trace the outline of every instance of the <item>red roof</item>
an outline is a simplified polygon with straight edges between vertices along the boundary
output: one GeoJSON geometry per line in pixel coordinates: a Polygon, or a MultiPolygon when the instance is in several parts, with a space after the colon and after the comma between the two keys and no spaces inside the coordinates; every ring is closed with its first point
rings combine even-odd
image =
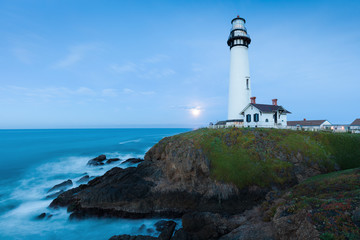
{"type": "Polygon", "coordinates": [[[304,121],[287,121],[287,125],[290,126],[298,126],[296,125],[305,126],[319,126],[325,122],[327,120],[308,120],[304,121]]]}
{"type": "Polygon", "coordinates": [[[360,119],[357,119],[353,121],[350,125],[351,126],[360,126],[360,119]]]}

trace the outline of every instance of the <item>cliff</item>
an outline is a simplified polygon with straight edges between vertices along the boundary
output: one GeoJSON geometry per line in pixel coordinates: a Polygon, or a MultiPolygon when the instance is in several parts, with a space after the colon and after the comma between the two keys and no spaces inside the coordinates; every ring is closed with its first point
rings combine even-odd
{"type": "MultiPolygon", "coordinates": [[[[252,209],[265,201],[269,208],[263,207],[269,219],[277,218],[281,215],[277,214],[278,206],[273,200],[278,198],[295,184],[303,183],[310,177],[323,173],[360,166],[360,135],[304,132],[268,129],[230,129],[201,129],[163,139],[149,150],[145,156],[145,161],[140,164],[136,168],[132,167],[127,169],[113,168],[103,176],[96,178],[88,183],[61,194],[51,203],[51,207],[67,206],[73,217],[104,216],[111,216],[137,218],[160,216],[161,217],[176,217],[187,216],[195,212],[207,212],[207,221],[211,214],[232,215],[243,214],[245,210],[252,209]],[[269,214],[269,209],[275,211],[274,215],[269,214]]],[[[220,236],[217,231],[214,238],[207,236],[205,239],[216,239],[223,235],[229,234],[242,222],[236,220],[237,224],[231,224],[231,228],[222,226],[220,236]]],[[[269,229],[270,235],[274,233],[273,223],[265,222],[258,226],[269,229]]],[[[263,218],[261,210],[256,219],[263,218]]],[[[190,217],[200,219],[204,217],[200,216],[190,217]]]]}

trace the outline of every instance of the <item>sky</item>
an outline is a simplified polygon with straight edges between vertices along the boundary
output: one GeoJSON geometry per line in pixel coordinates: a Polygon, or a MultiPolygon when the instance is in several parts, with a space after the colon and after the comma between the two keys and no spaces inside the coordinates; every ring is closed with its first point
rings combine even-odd
{"type": "Polygon", "coordinates": [[[360,27],[360,1],[304,0],[300,1],[252,0],[199,0],[195,1],[121,0],[96,1],[92,0],[0,0],[0,129],[17,128],[178,127],[197,127],[221,120],[225,120],[227,116],[230,50],[226,43],[233,18],[239,15],[247,20],[247,28],[252,40],[249,49],[252,95],[257,97],[257,103],[271,104],[271,99],[278,98],[278,103],[292,112],[287,120],[316,119],[326,119],[333,123],[350,123],[356,118],[360,118],[360,27]]]}

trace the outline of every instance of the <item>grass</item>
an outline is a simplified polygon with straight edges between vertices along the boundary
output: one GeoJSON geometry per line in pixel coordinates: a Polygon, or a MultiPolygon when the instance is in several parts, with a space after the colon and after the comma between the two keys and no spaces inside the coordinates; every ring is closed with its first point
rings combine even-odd
{"type": "Polygon", "coordinates": [[[293,159],[300,155],[301,157],[300,161],[310,167],[316,165],[324,172],[331,172],[338,168],[345,169],[360,167],[360,135],[356,134],[343,134],[339,133],[295,131],[289,130],[265,129],[243,129],[237,128],[215,129],[205,128],[177,135],[167,140],[168,141],[173,138],[181,140],[192,139],[197,149],[202,149],[211,162],[211,167],[212,175],[215,179],[236,184],[240,188],[251,185],[266,186],[273,184],[283,184],[291,180],[291,171],[294,165],[289,160],[293,159]]]}

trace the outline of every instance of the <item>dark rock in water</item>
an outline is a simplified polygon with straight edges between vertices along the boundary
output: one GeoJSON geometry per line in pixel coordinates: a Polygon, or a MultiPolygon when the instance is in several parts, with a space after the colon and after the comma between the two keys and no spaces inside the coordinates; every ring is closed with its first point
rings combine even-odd
{"type": "Polygon", "coordinates": [[[170,240],[173,234],[175,229],[176,223],[172,221],[169,221],[165,224],[166,226],[159,236],[158,239],[161,240],[170,240]]]}
{"type": "Polygon", "coordinates": [[[171,239],[172,240],[197,240],[199,239],[195,237],[188,233],[182,228],[178,230],[177,230],[174,235],[171,239]]]}
{"type": "Polygon", "coordinates": [[[36,219],[40,219],[38,220],[43,219],[46,217],[46,213],[42,213],[36,217],[36,219]]]}
{"type": "Polygon", "coordinates": [[[167,228],[175,222],[172,221],[161,220],[159,221],[154,224],[156,228],[156,231],[161,232],[165,229],[167,228]]]}
{"type": "Polygon", "coordinates": [[[144,231],[146,228],[145,224],[142,224],[139,228],[138,230],[140,231],[144,231]]]}
{"type": "Polygon", "coordinates": [[[35,219],[40,220],[42,220],[46,218],[46,219],[50,219],[53,215],[52,214],[44,213],[46,212],[42,213],[36,217],[35,218],[35,219]]]}
{"type": "Polygon", "coordinates": [[[64,192],[64,190],[61,190],[57,192],[46,196],[46,199],[52,199],[58,197],[60,194],[64,192]]]}
{"type": "MultiPolygon", "coordinates": [[[[176,224],[175,222],[171,221],[160,221],[161,223],[161,225],[159,229],[162,229],[162,231],[158,238],[150,236],[144,236],[140,235],[136,236],[124,235],[119,235],[111,237],[110,240],[155,240],[153,239],[162,240],[170,240],[173,234],[176,224]]],[[[143,231],[146,227],[144,224],[140,226],[139,231],[143,231]]]]}
{"type": "Polygon", "coordinates": [[[49,190],[48,193],[56,190],[64,190],[72,186],[73,186],[73,184],[71,180],[70,179],[68,180],[56,185],[49,190]]]}
{"type": "Polygon", "coordinates": [[[87,165],[94,166],[104,165],[103,161],[107,160],[106,159],[106,155],[99,155],[99,156],[92,159],[88,161],[87,165]]]}
{"type": "Polygon", "coordinates": [[[151,234],[155,232],[156,231],[152,228],[147,228],[146,231],[148,234],[151,234]]]}
{"type": "Polygon", "coordinates": [[[87,183],[90,179],[89,175],[86,175],[82,177],[75,183],[81,184],[84,183],[87,183]]]}
{"type": "Polygon", "coordinates": [[[135,164],[140,163],[144,161],[144,159],[136,158],[130,158],[121,163],[122,164],[135,164]]]}
{"type": "Polygon", "coordinates": [[[109,159],[105,162],[108,164],[109,164],[113,162],[119,161],[121,159],[119,158],[112,158],[110,159],[109,159]]]}
{"type": "Polygon", "coordinates": [[[122,235],[116,235],[118,236],[114,236],[109,239],[110,240],[155,240],[159,238],[148,236],[144,236],[140,235],[138,236],[122,235]]]}

